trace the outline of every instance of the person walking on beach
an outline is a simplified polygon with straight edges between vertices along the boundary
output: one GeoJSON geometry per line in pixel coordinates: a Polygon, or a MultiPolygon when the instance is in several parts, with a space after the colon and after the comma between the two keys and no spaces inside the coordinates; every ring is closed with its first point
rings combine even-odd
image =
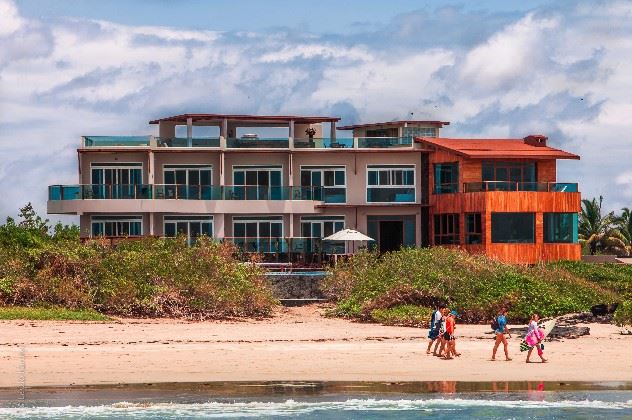
{"type": "Polygon", "coordinates": [[[442,310],[442,317],[440,325],[439,334],[439,338],[438,340],[440,344],[438,354],[436,351],[436,345],[433,354],[434,356],[441,357],[444,355],[444,351],[447,343],[445,339],[446,323],[449,312],[449,308],[445,307],[442,310]]]}
{"type": "Polygon", "coordinates": [[[526,336],[525,335],[525,340],[529,347],[526,359],[526,363],[531,363],[530,358],[534,347],[537,348],[538,355],[541,359],[542,363],[546,363],[547,359],[544,358],[543,353],[543,347],[542,343],[544,336],[544,332],[538,327],[539,315],[535,312],[531,317],[526,336]]]}
{"type": "Polygon", "coordinates": [[[501,343],[503,344],[506,361],[510,361],[513,360],[509,357],[508,350],[508,344],[506,336],[507,334],[511,338],[510,334],[507,327],[507,321],[506,317],[507,313],[507,309],[503,306],[495,319],[495,342],[494,346],[491,360],[495,361],[496,352],[498,348],[501,343]]]}
{"type": "Polygon", "coordinates": [[[448,315],[446,319],[446,330],[444,334],[444,339],[446,343],[446,348],[444,358],[447,360],[460,355],[460,354],[456,352],[455,345],[456,344],[455,331],[456,318],[457,312],[453,309],[448,315]]]}
{"type": "Polygon", "coordinates": [[[441,324],[443,317],[443,313],[444,305],[438,305],[432,315],[430,323],[430,327],[428,337],[429,341],[426,354],[431,354],[431,348],[434,341],[435,344],[434,352],[436,356],[437,349],[440,343],[440,334],[441,324]]]}

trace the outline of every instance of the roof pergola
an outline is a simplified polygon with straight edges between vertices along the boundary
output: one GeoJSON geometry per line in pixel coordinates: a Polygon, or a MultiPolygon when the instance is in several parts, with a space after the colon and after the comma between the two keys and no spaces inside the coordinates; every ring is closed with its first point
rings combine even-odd
{"type": "Polygon", "coordinates": [[[352,130],[362,128],[367,128],[388,127],[390,126],[395,127],[404,126],[408,124],[412,124],[429,125],[440,127],[451,124],[449,123],[451,122],[443,121],[417,120],[398,120],[394,121],[375,123],[357,124],[337,127],[338,130],[352,130]]]}
{"type": "Polygon", "coordinates": [[[288,125],[292,121],[296,124],[311,124],[327,122],[336,122],[341,119],[337,117],[315,116],[280,116],[258,115],[224,114],[183,114],[162,118],[150,121],[149,124],[158,124],[162,122],[168,122],[178,124],[187,124],[189,119],[196,125],[219,125],[225,120],[232,122],[244,123],[250,126],[259,126],[263,127],[267,126],[271,127],[281,125],[288,125]]]}

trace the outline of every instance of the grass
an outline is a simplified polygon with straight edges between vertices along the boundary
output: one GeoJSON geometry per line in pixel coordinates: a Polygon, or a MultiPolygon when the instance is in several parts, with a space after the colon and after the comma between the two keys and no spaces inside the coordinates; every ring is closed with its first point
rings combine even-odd
{"type": "Polygon", "coordinates": [[[54,320],[65,321],[69,320],[78,321],[108,321],[110,318],[92,309],[84,309],[78,310],[55,307],[34,307],[12,306],[4,306],[0,308],[0,320],[54,320]]]}

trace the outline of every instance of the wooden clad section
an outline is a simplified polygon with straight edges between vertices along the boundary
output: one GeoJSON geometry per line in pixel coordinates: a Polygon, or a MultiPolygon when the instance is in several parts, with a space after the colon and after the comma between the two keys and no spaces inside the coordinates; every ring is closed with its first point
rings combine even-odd
{"type": "Polygon", "coordinates": [[[537,178],[538,182],[556,182],[556,160],[543,160],[537,162],[537,178]]]}
{"type": "Polygon", "coordinates": [[[581,245],[577,244],[547,244],[538,243],[534,244],[489,244],[486,248],[486,255],[506,262],[524,264],[534,264],[540,262],[564,260],[577,260],[581,259],[581,245]]]}
{"type": "Polygon", "coordinates": [[[471,194],[484,194],[486,197],[486,210],[494,212],[580,212],[580,193],[544,192],[536,192],[520,191],[514,192],[494,191],[496,192],[474,193],[471,194]]]}

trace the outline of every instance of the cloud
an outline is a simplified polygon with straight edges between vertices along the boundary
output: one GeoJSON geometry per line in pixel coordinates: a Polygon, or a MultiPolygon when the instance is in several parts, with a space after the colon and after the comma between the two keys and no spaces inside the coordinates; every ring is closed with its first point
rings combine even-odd
{"type": "Polygon", "coordinates": [[[444,129],[445,136],[523,136],[537,131],[549,135],[551,143],[582,155],[582,162],[559,162],[558,179],[580,182],[584,196],[605,195],[607,206],[632,206],[629,165],[632,100],[629,95],[632,89],[632,8],[628,1],[561,2],[525,13],[473,11],[451,5],[434,10],[411,10],[384,24],[357,24],[350,33],[317,35],[280,28],[259,32],[243,31],[185,30],[166,27],[124,25],[85,19],[26,19],[12,1],[0,0],[0,166],[0,218],[13,213],[26,201],[33,201],[39,211],[44,212],[47,184],[77,182],[76,147],[82,134],[148,134],[155,131],[146,121],[164,115],[191,112],[331,114],[342,117],[344,123],[405,118],[412,112],[415,118],[442,119],[453,123],[444,129]]]}

